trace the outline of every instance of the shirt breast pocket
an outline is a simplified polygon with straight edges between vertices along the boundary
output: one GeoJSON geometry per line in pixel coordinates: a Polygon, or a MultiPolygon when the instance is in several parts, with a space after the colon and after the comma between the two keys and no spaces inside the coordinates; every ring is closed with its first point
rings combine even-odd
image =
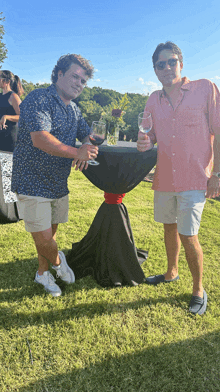
{"type": "Polygon", "coordinates": [[[181,125],[181,127],[191,127],[189,128],[196,127],[200,127],[202,123],[205,119],[205,114],[203,108],[197,108],[199,107],[194,108],[188,107],[190,108],[186,108],[181,111],[178,117],[181,125]]]}

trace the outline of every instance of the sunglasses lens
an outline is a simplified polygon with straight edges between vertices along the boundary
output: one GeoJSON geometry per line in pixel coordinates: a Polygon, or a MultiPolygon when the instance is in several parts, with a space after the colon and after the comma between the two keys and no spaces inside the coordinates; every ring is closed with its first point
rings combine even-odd
{"type": "Polygon", "coordinates": [[[175,66],[176,65],[178,60],[176,59],[170,59],[169,58],[168,63],[170,66],[175,66]]]}
{"type": "Polygon", "coordinates": [[[156,68],[159,70],[163,70],[165,68],[166,62],[160,62],[156,64],[156,68]]]}

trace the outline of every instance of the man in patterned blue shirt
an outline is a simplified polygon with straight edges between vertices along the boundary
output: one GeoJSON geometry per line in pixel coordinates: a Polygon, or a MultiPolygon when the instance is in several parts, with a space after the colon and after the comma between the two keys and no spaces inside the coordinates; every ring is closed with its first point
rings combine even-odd
{"type": "Polygon", "coordinates": [[[61,295],[61,291],[49,269],[49,262],[52,263],[52,268],[56,270],[57,276],[67,283],[74,283],[75,279],[74,273],[68,265],[63,252],[58,250],[56,240],[56,233],[59,223],[68,222],[68,193],[67,180],[71,170],[71,166],[75,166],[76,170],[86,169],[88,160],[96,158],[98,151],[98,147],[88,144],[84,144],[79,148],[75,148],[76,137],[83,143],[87,142],[90,129],[76,104],[71,101],[79,96],[85,86],[88,79],[92,77],[94,69],[90,62],[79,55],[69,54],[60,57],[52,72],[52,85],[45,89],[37,89],[28,94],[20,106],[20,114],[18,138],[13,156],[12,191],[16,192],[18,199],[18,209],[20,218],[24,220],[26,230],[32,234],[38,254],[39,267],[35,277],[35,282],[43,285],[46,291],[55,296],[61,295]]]}

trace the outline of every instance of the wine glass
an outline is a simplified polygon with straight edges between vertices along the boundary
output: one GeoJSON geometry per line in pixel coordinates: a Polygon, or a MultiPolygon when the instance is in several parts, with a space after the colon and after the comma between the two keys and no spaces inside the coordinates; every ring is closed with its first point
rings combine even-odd
{"type": "Polygon", "coordinates": [[[151,113],[149,112],[143,112],[138,115],[138,123],[139,131],[145,134],[146,134],[151,130],[153,125],[151,113]]]}
{"type": "MultiPolygon", "coordinates": [[[[98,121],[94,121],[93,123],[92,121],[92,126],[90,132],[89,139],[92,145],[98,146],[100,145],[104,142],[106,135],[106,125],[104,122],[98,121]]],[[[91,165],[99,165],[99,162],[98,162],[93,159],[86,162],[91,165]]]]}

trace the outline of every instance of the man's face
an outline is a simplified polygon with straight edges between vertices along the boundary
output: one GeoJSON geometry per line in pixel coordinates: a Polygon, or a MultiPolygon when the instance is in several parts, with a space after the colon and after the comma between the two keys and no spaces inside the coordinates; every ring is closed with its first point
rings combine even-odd
{"type": "Polygon", "coordinates": [[[58,71],[58,79],[56,83],[58,87],[58,92],[62,100],[64,97],[64,100],[69,101],[76,98],[80,95],[84,88],[89,77],[86,74],[85,70],[77,64],[73,63],[69,69],[63,75],[62,71],[58,71]]]}
{"type": "Polygon", "coordinates": [[[181,63],[178,59],[178,55],[169,50],[164,50],[159,53],[159,55],[158,59],[155,65],[155,72],[157,76],[159,81],[161,82],[164,87],[170,87],[175,84],[181,81],[181,71],[183,67],[183,63],[181,63]],[[168,60],[170,60],[171,59],[176,59],[178,60],[175,65],[169,65],[168,60]],[[158,69],[156,65],[164,65],[164,69],[158,69]],[[161,62],[165,62],[166,63],[161,63],[161,62]]]}

